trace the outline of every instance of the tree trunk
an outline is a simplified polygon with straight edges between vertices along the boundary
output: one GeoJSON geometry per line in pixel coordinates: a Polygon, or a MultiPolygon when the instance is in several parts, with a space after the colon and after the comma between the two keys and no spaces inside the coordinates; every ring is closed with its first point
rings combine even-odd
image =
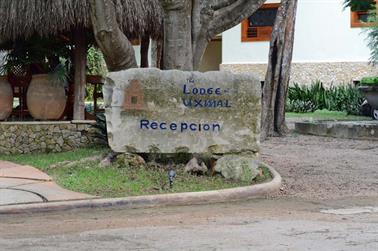
{"type": "Polygon", "coordinates": [[[193,69],[192,35],[191,20],[192,0],[165,0],[161,2],[164,9],[164,30],[163,69],[172,69],[185,70],[189,71],[193,69]]]}
{"type": "MultiPolygon", "coordinates": [[[[159,0],[164,10],[164,41],[162,50],[153,51],[155,56],[159,56],[159,52],[162,52],[162,60],[156,60],[156,65],[161,64],[163,69],[198,70],[203,55],[211,39],[222,32],[235,26],[253,14],[266,0],[159,0]]],[[[94,29],[95,38],[102,51],[109,70],[114,71],[136,67],[136,62],[133,49],[126,36],[122,33],[117,24],[113,0],[90,0],[91,10],[91,18],[94,29]]],[[[151,64],[155,65],[155,61],[151,64]]]]}
{"type": "Polygon", "coordinates": [[[285,120],[285,105],[290,77],[290,73],[294,41],[295,23],[296,19],[297,1],[299,0],[283,0],[279,9],[277,15],[271,38],[268,68],[266,76],[265,83],[263,90],[263,99],[262,104],[263,108],[262,115],[262,129],[261,138],[263,141],[266,137],[286,135],[288,129],[285,120]]]}
{"type": "Polygon", "coordinates": [[[86,49],[85,32],[83,28],[76,28],[73,33],[74,47],[75,45],[74,52],[74,105],[73,120],[85,120],[85,97],[86,75],[86,49]]]}
{"type": "Polygon", "coordinates": [[[134,49],[131,43],[120,29],[116,19],[115,7],[112,0],[90,0],[91,12],[91,17],[96,40],[103,53],[109,71],[117,71],[132,68],[138,68],[137,64],[134,49]]]}
{"type": "Polygon", "coordinates": [[[162,69],[163,63],[163,43],[164,43],[163,39],[158,39],[160,40],[152,40],[151,47],[151,62],[150,67],[162,69]]]}

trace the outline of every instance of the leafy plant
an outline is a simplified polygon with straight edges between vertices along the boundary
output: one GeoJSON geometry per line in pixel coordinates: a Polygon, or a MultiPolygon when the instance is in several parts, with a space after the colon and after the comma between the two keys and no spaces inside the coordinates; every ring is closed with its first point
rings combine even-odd
{"type": "Polygon", "coordinates": [[[370,62],[372,65],[376,65],[378,62],[378,22],[376,21],[375,20],[375,25],[371,27],[368,28],[367,33],[367,38],[368,46],[370,50],[370,62]]]}
{"type": "Polygon", "coordinates": [[[375,8],[376,1],[374,0],[344,0],[344,8],[349,7],[351,7],[351,10],[354,11],[364,11],[371,10],[375,8]]]}
{"type": "Polygon", "coordinates": [[[378,77],[365,77],[361,79],[360,85],[367,85],[371,86],[374,85],[378,85],[378,77]]]}
{"type": "Polygon", "coordinates": [[[97,129],[96,132],[96,137],[102,141],[106,144],[108,144],[107,126],[106,122],[106,118],[104,113],[99,113],[97,114],[96,115],[96,124],[93,125],[93,127],[97,129]]]}
{"type": "Polygon", "coordinates": [[[293,100],[288,100],[287,104],[286,105],[286,109],[288,112],[303,113],[313,112],[316,110],[315,106],[311,101],[293,100]]]}
{"type": "Polygon", "coordinates": [[[357,115],[361,115],[361,107],[364,100],[363,96],[357,88],[353,86],[349,85],[342,85],[337,87],[331,86],[327,91],[327,101],[325,109],[332,111],[342,111],[347,112],[347,114],[357,115]]]}
{"type": "Polygon", "coordinates": [[[293,107],[297,110],[303,110],[303,112],[312,111],[319,109],[323,109],[325,107],[326,97],[326,91],[323,85],[320,81],[315,81],[312,85],[308,86],[301,86],[297,83],[294,84],[294,86],[289,88],[288,95],[289,103],[292,103],[293,107]]]}
{"type": "Polygon", "coordinates": [[[35,36],[26,41],[18,41],[11,45],[5,58],[5,64],[1,68],[2,73],[7,73],[15,67],[24,66],[22,67],[30,68],[33,74],[54,72],[58,70],[61,72],[64,67],[68,67],[70,64],[70,59],[71,51],[69,47],[64,41],[59,38],[43,38],[35,36]]]}
{"type": "Polygon", "coordinates": [[[359,91],[356,87],[349,85],[332,86],[326,89],[320,81],[315,81],[311,86],[302,86],[295,84],[289,88],[286,110],[288,112],[313,112],[316,110],[321,110],[326,109],[332,111],[340,111],[347,112],[347,114],[359,115],[362,103],[364,99],[359,91]]]}
{"type": "Polygon", "coordinates": [[[92,75],[99,75],[103,76],[106,75],[107,71],[106,64],[103,55],[100,50],[99,50],[93,46],[89,48],[87,52],[87,74],[92,75]]]}
{"type": "MultiPolygon", "coordinates": [[[[107,74],[107,69],[105,61],[103,55],[100,50],[92,46],[87,50],[87,74],[90,75],[99,75],[103,76],[107,74]]],[[[93,100],[94,86],[92,85],[87,85],[86,88],[86,99],[87,101],[91,101],[93,100]]]]}

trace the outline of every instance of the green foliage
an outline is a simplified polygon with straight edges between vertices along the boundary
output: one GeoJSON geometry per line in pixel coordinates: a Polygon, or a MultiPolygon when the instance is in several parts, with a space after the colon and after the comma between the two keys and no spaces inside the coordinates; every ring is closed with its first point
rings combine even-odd
{"type": "Polygon", "coordinates": [[[60,63],[50,72],[49,71],[48,75],[51,81],[51,83],[59,84],[62,85],[62,84],[64,85],[66,84],[69,77],[68,74],[67,69],[64,65],[60,63]],[[54,81],[54,80],[58,80],[59,81],[54,81]]]}
{"type": "Polygon", "coordinates": [[[375,26],[371,27],[367,30],[367,38],[368,46],[370,50],[370,62],[374,65],[376,65],[378,62],[378,23],[376,22],[375,21],[375,26]]]}
{"type": "Polygon", "coordinates": [[[293,87],[289,87],[286,109],[287,112],[312,112],[319,110],[326,109],[332,111],[341,111],[346,112],[349,114],[359,115],[361,106],[363,102],[363,97],[356,87],[350,85],[332,86],[329,88],[325,88],[321,82],[318,81],[309,86],[301,86],[296,83],[293,87]]]}
{"type": "Polygon", "coordinates": [[[288,100],[287,104],[286,105],[286,110],[290,112],[302,113],[306,113],[316,111],[315,106],[312,101],[294,100],[288,100]]]}
{"type": "Polygon", "coordinates": [[[7,156],[0,155],[0,159],[34,166],[48,173],[60,186],[73,191],[81,192],[104,197],[120,197],[153,194],[160,194],[176,192],[193,192],[224,189],[261,183],[271,179],[271,174],[267,167],[263,166],[260,167],[261,173],[256,179],[250,182],[226,180],[219,175],[213,176],[196,176],[186,173],[183,165],[159,165],[154,163],[136,166],[126,165],[115,165],[105,168],[100,166],[98,161],[77,162],[73,165],[62,166],[57,168],[49,168],[50,165],[57,164],[64,161],[76,161],[88,157],[102,155],[106,153],[109,149],[79,149],[75,151],[64,153],[36,154],[13,155],[7,156]],[[167,172],[172,169],[175,170],[177,174],[174,180],[173,187],[169,189],[168,177],[167,172]]]}
{"type": "Polygon", "coordinates": [[[375,4],[376,4],[375,0],[344,0],[344,8],[349,7],[351,7],[351,10],[354,11],[362,11],[371,10],[375,8],[375,4]]]}
{"type": "Polygon", "coordinates": [[[347,112],[347,114],[357,115],[361,115],[361,106],[364,100],[363,96],[357,88],[350,85],[344,85],[335,87],[333,85],[328,91],[326,101],[326,109],[333,111],[342,111],[347,112]]]}
{"type": "Polygon", "coordinates": [[[326,90],[321,82],[318,81],[309,86],[301,86],[296,82],[293,87],[289,87],[288,94],[287,111],[300,112],[312,112],[325,106],[326,98],[326,90]]]}
{"type": "Polygon", "coordinates": [[[107,72],[106,65],[103,55],[100,50],[94,47],[90,47],[87,52],[87,74],[92,75],[100,75],[102,76],[106,75],[107,72]]]}
{"type": "MultiPolygon", "coordinates": [[[[90,75],[98,75],[105,76],[107,73],[107,69],[105,61],[102,52],[98,49],[92,46],[87,51],[87,74],[90,75]]],[[[86,88],[86,100],[90,101],[92,99],[94,91],[94,86],[92,85],[87,85],[86,88]]]]}
{"type": "Polygon", "coordinates": [[[25,165],[30,165],[39,169],[43,171],[47,170],[50,165],[66,161],[77,161],[84,158],[90,157],[96,155],[103,155],[109,150],[106,148],[81,148],[71,152],[53,153],[39,153],[27,154],[5,155],[0,155],[0,160],[4,160],[13,162],[25,165]]]}
{"type": "Polygon", "coordinates": [[[378,77],[365,77],[361,79],[360,85],[378,85],[378,77]]]}
{"type": "Polygon", "coordinates": [[[97,114],[96,115],[96,124],[93,125],[93,127],[97,129],[96,132],[96,137],[101,140],[106,144],[108,144],[107,126],[106,122],[106,118],[104,113],[99,113],[97,114]]]}
{"type": "Polygon", "coordinates": [[[103,197],[120,197],[179,192],[195,192],[211,190],[215,190],[250,185],[250,182],[232,181],[228,181],[219,176],[210,177],[208,176],[195,176],[184,172],[183,166],[175,166],[169,167],[165,166],[145,165],[136,167],[126,166],[122,167],[114,166],[104,168],[95,163],[79,164],[73,167],[66,167],[54,169],[48,172],[57,182],[60,185],[70,190],[86,193],[103,197]],[[175,169],[176,175],[172,188],[169,188],[168,177],[167,173],[170,168],[175,169]]]}
{"type": "Polygon", "coordinates": [[[56,71],[59,64],[61,64],[67,67],[70,65],[70,58],[71,52],[69,47],[59,38],[43,38],[35,36],[26,41],[18,41],[11,45],[7,54],[5,58],[5,63],[1,69],[2,73],[6,73],[14,67],[17,66],[25,66],[32,67],[34,71],[38,71],[32,73],[47,73],[56,71]]]}

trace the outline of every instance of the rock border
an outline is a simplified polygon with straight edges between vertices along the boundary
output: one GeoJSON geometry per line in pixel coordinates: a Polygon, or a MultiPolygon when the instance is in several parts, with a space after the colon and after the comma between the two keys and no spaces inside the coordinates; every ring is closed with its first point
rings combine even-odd
{"type": "Polygon", "coordinates": [[[263,198],[272,193],[278,192],[281,187],[282,179],[279,173],[273,168],[265,164],[272,174],[273,178],[270,182],[243,187],[210,191],[166,194],[156,195],[140,196],[120,198],[102,199],[95,199],[71,201],[52,202],[33,204],[13,205],[0,207],[0,215],[11,214],[34,213],[64,211],[79,209],[98,209],[115,208],[130,209],[147,208],[169,206],[179,206],[192,205],[207,204],[227,202],[237,201],[250,199],[263,198]]]}

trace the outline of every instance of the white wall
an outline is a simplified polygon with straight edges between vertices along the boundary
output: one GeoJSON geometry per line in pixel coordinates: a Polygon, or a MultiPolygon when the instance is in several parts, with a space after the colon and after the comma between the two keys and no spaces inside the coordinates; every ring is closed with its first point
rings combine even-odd
{"type": "MultiPolygon", "coordinates": [[[[368,61],[370,53],[365,40],[366,35],[361,28],[351,28],[350,21],[350,9],[343,10],[343,0],[298,0],[298,7],[294,51],[293,62],[363,62],[368,61]]],[[[269,49],[269,42],[241,42],[241,25],[239,25],[223,33],[223,52],[222,64],[229,64],[266,63],[267,61],[269,49]]]]}
{"type": "Polygon", "coordinates": [[[219,67],[222,62],[222,41],[215,40],[217,41],[211,41],[208,46],[206,50],[202,59],[199,71],[203,72],[210,71],[219,71],[219,67]]]}

